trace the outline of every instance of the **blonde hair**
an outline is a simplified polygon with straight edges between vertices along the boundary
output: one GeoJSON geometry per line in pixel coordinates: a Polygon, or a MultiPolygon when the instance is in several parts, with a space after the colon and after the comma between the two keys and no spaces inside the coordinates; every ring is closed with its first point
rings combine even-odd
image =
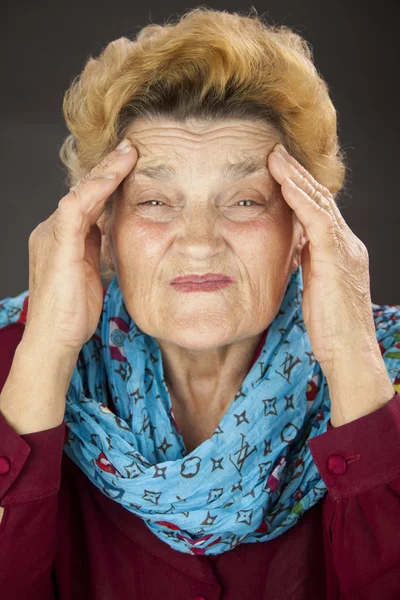
{"type": "MultiPolygon", "coordinates": [[[[67,170],[66,185],[72,186],[114,149],[136,118],[167,117],[180,121],[194,117],[212,122],[219,118],[262,119],[273,125],[279,133],[281,141],[292,155],[323,185],[335,196],[344,187],[345,173],[344,152],[340,149],[337,134],[337,114],[329,95],[329,88],[314,64],[312,48],[300,35],[287,26],[269,24],[252,8],[249,15],[199,7],[189,10],[174,21],[163,25],[150,24],[141,29],[134,40],[122,37],[109,43],[97,58],[89,57],[82,71],[72,82],[63,99],[63,114],[70,133],[61,146],[60,157],[67,170]]],[[[115,272],[107,268],[102,281],[111,279],[115,272]]]]}

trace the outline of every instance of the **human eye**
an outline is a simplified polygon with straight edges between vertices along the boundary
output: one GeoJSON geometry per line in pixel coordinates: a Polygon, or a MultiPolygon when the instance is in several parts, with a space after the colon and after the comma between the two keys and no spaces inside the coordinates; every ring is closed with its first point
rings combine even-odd
{"type": "MultiPolygon", "coordinates": [[[[157,203],[165,204],[161,201],[159,200],[150,200],[146,201],[138,204],[141,205],[149,205],[150,207],[150,203],[155,202],[159,202],[157,203]]],[[[153,204],[152,206],[154,206],[153,204]]]]}
{"type": "Polygon", "coordinates": [[[253,200],[249,199],[246,199],[242,200],[236,203],[239,204],[242,202],[250,202],[252,203],[252,207],[253,205],[257,206],[261,206],[262,205],[258,203],[253,200]]]}

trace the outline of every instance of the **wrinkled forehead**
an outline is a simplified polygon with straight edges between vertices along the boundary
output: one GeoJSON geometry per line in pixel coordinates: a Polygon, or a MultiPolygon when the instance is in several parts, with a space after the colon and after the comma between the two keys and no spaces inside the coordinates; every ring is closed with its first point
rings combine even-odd
{"type": "Polygon", "coordinates": [[[204,175],[206,172],[209,177],[236,181],[250,176],[268,176],[267,158],[276,143],[281,140],[279,134],[273,126],[263,121],[233,120],[220,120],[213,123],[204,122],[197,120],[187,121],[183,124],[175,121],[159,118],[155,120],[138,120],[125,133],[133,142],[139,154],[136,165],[127,178],[127,182],[134,181],[138,183],[151,181],[155,182],[172,183],[188,175],[204,175]]]}

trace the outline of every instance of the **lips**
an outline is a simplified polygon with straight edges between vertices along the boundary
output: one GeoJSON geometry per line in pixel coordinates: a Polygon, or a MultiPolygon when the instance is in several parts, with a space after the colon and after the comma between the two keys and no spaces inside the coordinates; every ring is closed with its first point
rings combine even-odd
{"type": "Polygon", "coordinates": [[[222,273],[208,273],[210,274],[198,275],[192,275],[177,277],[170,281],[171,285],[177,284],[192,283],[201,284],[201,283],[221,281],[222,282],[233,282],[234,278],[228,276],[222,273]]]}

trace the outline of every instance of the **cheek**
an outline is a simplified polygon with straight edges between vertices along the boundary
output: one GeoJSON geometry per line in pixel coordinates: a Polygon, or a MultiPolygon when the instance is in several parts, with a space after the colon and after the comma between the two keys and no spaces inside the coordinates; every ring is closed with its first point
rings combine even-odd
{"type": "Polygon", "coordinates": [[[136,217],[126,217],[115,219],[111,230],[111,234],[115,250],[116,260],[123,266],[128,266],[135,271],[142,269],[148,270],[153,262],[157,263],[162,255],[166,250],[168,246],[168,230],[166,225],[153,222],[136,217]]]}
{"type": "Polygon", "coordinates": [[[241,224],[236,223],[232,228],[232,240],[234,238],[236,243],[244,247],[249,247],[262,253],[266,253],[271,257],[272,250],[275,250],[274,254],[278,254],[285,251],[290,246],[293,234],[293,224],[290,218],[285,218],[284,216],[270,215],[241,224]]]}
{"type": "MultiPolygon", "coordinates": [[[[225,218],[219,232],[237,255],[243,257],[243,261],[257,263],[261,256],[270,262],[274,258],[277,263],[289,250],[293,234],[293,222],[289,214],[277,214],[275,210],[258,217],[245,221],[230,221],[225,218]]],[[[136,262],[135,257],[139,257],[139,264],[144,264],[153,258],[159,261],[174,241],[174,236],[177,230],[171,222],[158,222],[135,215],[120,212],[113,221],[111,228],[111,233],[117,257],[124,262],[136,262]]]]}
{"type": "Polygon", "coordinates": [[[269,294],[281,294],[280,285],[281,281],[285,281],[285,277],[289,272],[291,261],[291,251],[293,240],[293,227],[290,219],[258,220],[246,225],[246,229],[239,233],[235,240],[235,251],[248,274],[250,281],[259,283],[262,295],[267,289],[269,294]]]}

